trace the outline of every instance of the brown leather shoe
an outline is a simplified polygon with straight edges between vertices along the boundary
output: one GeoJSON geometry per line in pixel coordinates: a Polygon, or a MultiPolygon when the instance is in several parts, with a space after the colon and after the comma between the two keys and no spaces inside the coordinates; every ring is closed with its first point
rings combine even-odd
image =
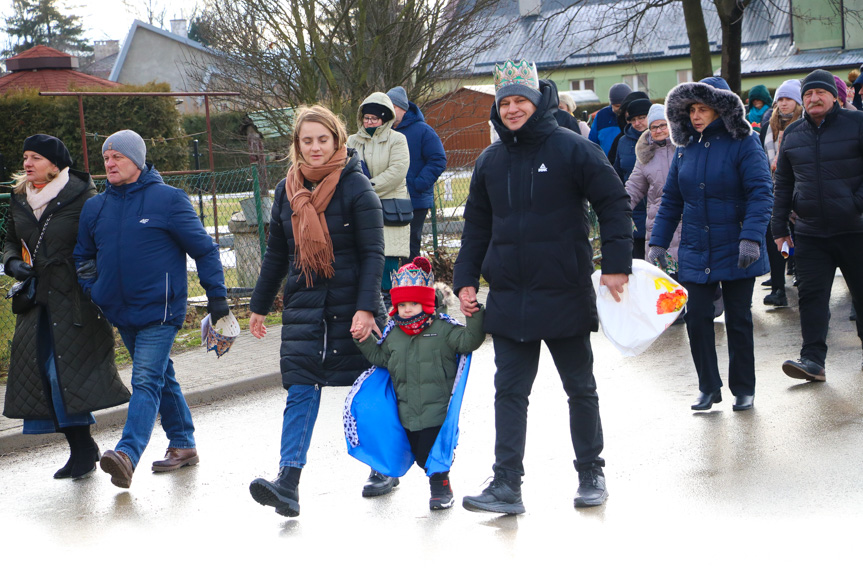
{"type": "Polygon", "coordinates": [[[199,463],[199,459],[196,448],[190,448],[186,449],[180,448],[169,448],[166,450],[165,459],[153,462],[152,467],[152,472],[169,472],[186,466],[190,466],[199,463]]]}
{"type": "Polygon", "coordinates": [[[111,475],[111,482],[115,485],[122,488],[129,488],[131,484],[134,468],[128,456],[124,453],[111,450],[103,452],[100,462],[100,466],[103,471],[111,475]]]}

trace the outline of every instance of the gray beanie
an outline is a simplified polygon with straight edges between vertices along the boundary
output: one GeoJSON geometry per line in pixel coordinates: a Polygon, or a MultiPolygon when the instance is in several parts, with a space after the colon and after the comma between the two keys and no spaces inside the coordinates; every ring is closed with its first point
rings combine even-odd
{"type": "Polygon", "coordinates": [[[632,90],[626,83],[616,83],[609,89],[609,104],[616,105],[622,104],[627,95],[631,94],[632,90]]]}
{"type": "Polygon", "coordinates": [[[508,60],[501,64],[496,64],[494,70],[495,96],[495,103],[498,107],[500,102],[504,98],[517,95],[527,98],[534,106],[539,107],[542,98],[536,65],[525,60],[508,60]]]}
{"type": "Polygon", "coordinates": [[[145,169],[146,153],[146,146],[144,141],[139,134],[131,130],[122,130],[113,134],[106,139],[102,147],[102,154],[109,150],[117,151],[128,158],[142,171],[145,169]]]}
{"type": "Polygon", "coordinates": [[[823,69],[819,69],[812,72],[805,77],[801,84],[801,96],[805,94],[808,90],[815,89],[822,89],[831,93],[834,97],[838,97],[838,91],[833,74],[823,69]]]}
{"type": "Polygon", "coordinates": [[[653,104],[650,108],[647,117],[647,121],[648,129],[654,121],[666,119],[664,106],[659,104],[653,104]]]}
{"type": "Polygon", "coordinates": [[[393,105],[407,111],[410,105],[408,97],[403,87],[398,86],[389,90],[387,93],[393,105]]]}

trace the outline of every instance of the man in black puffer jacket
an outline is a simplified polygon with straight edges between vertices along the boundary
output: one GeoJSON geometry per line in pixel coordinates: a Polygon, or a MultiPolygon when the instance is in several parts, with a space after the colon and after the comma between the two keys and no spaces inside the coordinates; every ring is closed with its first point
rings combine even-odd
{"type": "Polygon", "coordinates": [[[490,286],[486,307],[485,330],[493,335],[495,352],[495,412],[496,432],[494,480],[479,496],[463,498],[466,509],[513,514],[524,513],[520,490],[525,443],[528,398],[537,371],[542,340],[551,352],[569,398],[570,428],[580,483],[575,506],[601,505],[607,497],[601,454],[603,442],[589,336],[599,327],[591,278],[593,267],[587,211],[589,201],[598,215],[602,234],[603,282],[617,298],[631,271],[632,229],[628,197],[615,172],[598,146],[557,124],[552,111],[558,100],[554,84],[538,80],[535,66],[525,61],[508,61],[495,69],[496,99],[490,118],[501,139],[486,149],[476,163],[464,212],[465,224],[461,248],[454,269],[454,288],[459,296],[462,311],[468,316],[477,311],[476,292],[481,274],[490,286]]]}
{"type": "MultiPolygon", "coordinates": [[[[800,315],[803,344],[799,361],[784,361],[783,371],[792,378],[825,381],[826,340],[830,315],[829,301],[836,268],[840,268],[855,301],[863,301],[863,268],[859,264],[863,246],[863,113],[839,107],[833,75],[823,70],[815,70],[802,81],[801,91],[805,110],[803,117],[786,128],[780,147],[775,175],[775,199],[771,227],[777,246],[781,248],[784,242],[795,247],[795,261],[797,269],[800,315]],[[793,242],[789,231],[788,219],[792,209],[797,215],[793,242]]],[[[858,319],[858,334],[863,338],[858,319]]]]}

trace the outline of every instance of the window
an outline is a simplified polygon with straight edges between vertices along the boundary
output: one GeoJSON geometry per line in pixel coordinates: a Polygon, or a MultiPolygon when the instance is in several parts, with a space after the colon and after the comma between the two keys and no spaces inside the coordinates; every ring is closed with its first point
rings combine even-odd
{"type": "Polygon", "coordinates": [[[680,83],[693,82],[692,69],[687,69],[685,70],[677,70],[677,83],[680,84],[680,83]]]}
{"type": "Polygon", "coordinates": [[[570,80],[570,90],[594,90],[594,79],[586,79],[570,80]]]}
{"type": "Polygon", "coordinates": [[[623,75],[623,82],[630,86],[633,91],[641,91],[649,94],[649,91],[647,78],[647,74],[635,74],[631,75],[623,75]]]}

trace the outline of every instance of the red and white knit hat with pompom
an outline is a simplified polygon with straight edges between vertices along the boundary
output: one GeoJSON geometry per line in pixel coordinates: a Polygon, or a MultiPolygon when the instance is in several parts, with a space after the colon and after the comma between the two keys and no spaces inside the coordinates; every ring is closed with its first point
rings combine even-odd
{"type": "Polygon", "coordinates": [[[435,312],[435,298],[434,277],[430,262],[426,257],[418,256],[410,263],[406,264],[391,274],[392,286],[390,293],[393,308],[390,312],[390,316],[396,315],[398,303],[407,302],[415,302],[421,304],[423,311],[430,314],[435,312]]]}

